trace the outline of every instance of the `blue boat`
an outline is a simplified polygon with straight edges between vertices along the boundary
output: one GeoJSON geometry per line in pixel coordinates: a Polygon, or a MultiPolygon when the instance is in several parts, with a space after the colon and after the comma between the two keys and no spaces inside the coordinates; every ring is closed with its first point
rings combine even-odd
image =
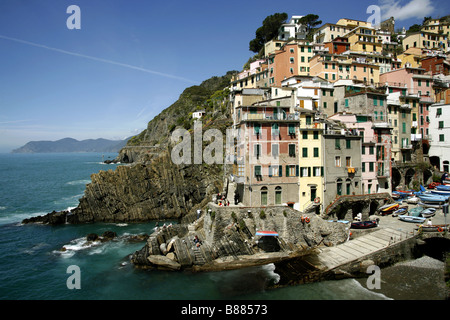
{"type": "Polygon", "coordinates": [[[441,191],[450,191],[450,185],[437,185],[435,188],[436,190],[441,191]]]}
{"type": "Polygon", "coordinates": [[[405,215],[401,215],[400,214],[399,219],[406,222],[418,223],[422,223],[426,221],[426,218],[413,216],[405,215]]]}
{"type": "Polygon", "coordinates": [[[450,195],[447,196],[429,193],[423,193],[417,196],[423,201],[421,202],[434,202],[432,203],[446,202],[450,195]]]}
{"type": "Polygon", "coordinates": [[[449,191],[443,190],[438,190],[434,189],[436,190],[431,190],[431,193],[434,194],[448,196],[450,196],[450,189],[449,191]]]}

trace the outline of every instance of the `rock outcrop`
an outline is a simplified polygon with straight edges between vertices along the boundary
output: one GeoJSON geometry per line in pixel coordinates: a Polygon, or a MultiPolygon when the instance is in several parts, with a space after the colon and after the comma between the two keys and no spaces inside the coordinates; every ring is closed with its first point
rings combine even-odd
{"type": "Polygon", "coordinates": [[[174,270],[213,271],[239,268],[279,262],[299,257],[309,253],[316,247],[322,245],[332,246],[347,241],[349,230],[342,224],[328,222],[315,215],[309,215],[309,222],[301,218],[301,213],[288,207],[251,208],[233,207],[219,207],[209,203],[201,218],[189,224],[182,224],[160,228],[148,238],[146,245],[140,250],[134,253],[131,259],[134,265],[144,268],[158,268],[174,270]],[[256,230],[270,230],[278,232],[279,237],[264,237],[256,236],[256,230]]]}
{"type": "Polygon", "coordinates": [[[222,172],[220,166],[194,165],[174,165],[168,152],[164,152],[156,159],[147,163],[139,163],[131,165],[118,166],[115,170],[101,171],[96,174],[91,175],[91,183],[87,185],[84,195],[80,200],[78,207],[69,212],[54,212],[44,216],[27,219],[22,222],[26,223],[37,222],[52,224],[75,223],[108,222],[141,222],[165,219],[179,219],[198,207],[206,204],[211,195],[222,189],[222,172]]]}

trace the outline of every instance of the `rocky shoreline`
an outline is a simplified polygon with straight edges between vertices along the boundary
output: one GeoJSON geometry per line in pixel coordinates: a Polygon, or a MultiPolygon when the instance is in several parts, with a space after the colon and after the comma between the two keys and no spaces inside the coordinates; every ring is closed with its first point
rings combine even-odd
{"type": "Polygon", "coordinates": [[[348,229],[342,224],[330,223],[314,215],[309,216],[309,222],[302,221],[298,216],[298,212],[288,207],[281,206],[261,208],[219,207],[210,203],[200,218],[192,223],[161,227],[149,237],[145,246],[133,254],[131,260],[134,265],[141,268],[151,268],[175,270],[209,271],[228,270],[279,262],[301,257],[312,253],[315,247],[322,245],[336,245],[345,241],[348,237],[348,229]],[[277,230],[281,237],[256,236],[257,230],[277,230]]]}

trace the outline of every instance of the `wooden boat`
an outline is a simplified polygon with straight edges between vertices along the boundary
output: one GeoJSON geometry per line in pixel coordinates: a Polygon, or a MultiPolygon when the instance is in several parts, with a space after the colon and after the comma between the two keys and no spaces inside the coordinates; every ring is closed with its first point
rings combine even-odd
{"type": "Polygon", "coordinates": [[[392,213],[394,217],[395,216],[401,214],[406,214],[408,210],[408,207],[406,206],[402,207],[401,207],[396,210],[392,213]]]}
{"type": "Polygon", "coordinates": [[[437,185],[435,188],[436,190],[443,191],[450,191],[450,185],[437,185]]]}
{"type": "Polygon", "coordinates": [[[364,229],[373,228],[378,226],[378,221],[376,220],[370,220],[370,221],[352,222],[351,224],[351,228],[356,229],[364,229]]]}
{"type": "Polygon", "coordinates": [[[424,203],[430,202],[435,203],[439,203],[447,201],[447,200],[450,195],[448,196],[439,195],[430,193],[423,193],[418,196],[422,202],[426,202],[424,203]]]}
{"type": "Polygon", "coordinates": [[[389,204],[386,204],[379,208],[380,213],[383,215],[389,214],[395,211],[399,208],[399,204],[397,203],[393,203],[389,204]]]}
{"type": "Polygon", "coordinates": [[[406,222],[418,223],[422,223],[425,222],[426,218],[413,216],[407,215],[401,215],[400,214],[399,219],[406,222]]]}
{"type": "Polygon", "coordinates": [[[438,186],[442,184],[438,182],[433,182],[431,183],[426,187],[429,189],[434,189],[438,186]]]}
{"type": "Polygon", "coordinates": [[[416,196],[415,196],[408,198],[406,201],[407,203],[412,204],[416,204],[421,200],[416,196]]]}
{"type": "Polygon", "coordinates": [[[418,205],[419,205],[426,208],[435,208],[437,209],[442,208],[442,205],[438,203],[435,204],[431,203],[427,203],[419,202],[418,205]]]}
{"type": "Polygon", "coordinates": [[[439,232],[448,231],[449,229],[449,225],[425,225],[423,224],[418,226],[419,231],[428,232],[439,232]]]}
{"type": "Polygon", "coordinates": [[[416,207],[408,211],[408,215],[416,217],[420,217],[421,214],[424,209],[425,208],[420,207],[416,207]]]}
{"type": "Polygon", "coordinates": [[[433,194],[446,196],[450,196],[450,190],[446,191],[448,190],[444,190],[434,189],[436,190],[431,190],[432,195],[433,194]]]}
{"type": "Polygon", "coordinates": [[[420,213],[421,216],[425,218],[429,218],[435,215],[436,213],[436,208],[428,208],[424,210],[420,213]]]}

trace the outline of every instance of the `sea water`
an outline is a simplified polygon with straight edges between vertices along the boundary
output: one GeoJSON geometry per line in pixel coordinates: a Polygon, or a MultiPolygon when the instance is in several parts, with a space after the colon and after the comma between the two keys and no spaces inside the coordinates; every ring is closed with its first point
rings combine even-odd
{"type": "Polygon", "coordinates": [[[151,234],[155,227],[155,221],[139,224],[123,224],[105,223],[51,226],[36,224],[21,225],[21,221],[29,217],[72,208],[77,206],[92,173],[116,168],[117,164],[104,164],[102,160],[115,158],[116,154],[80,153],[68,154],[0,154],[0,300],[108,300],[112,299],[129,300],[149,299],[154,300],[240,300],[301,300],[390,299],[381,293],[369,290],[360,282],[352,279],[323,282],[268,290],[269,285],[276,283],[280,279],[273,264],[230,271],[204,273],[176,272],[136,269],[129,261],[129,255],[143,247],[144,242],[136,243],[127,241],[128,235],[151,234]],[[106,242],[86,242],[86,235],[90,233],[100,234],[111,230],[118,234],[114,240],[106,242]],[[80,289],[69,289],[67,283],[71,274],[69,266],[78,266],[80,271],[80,289]]]}

